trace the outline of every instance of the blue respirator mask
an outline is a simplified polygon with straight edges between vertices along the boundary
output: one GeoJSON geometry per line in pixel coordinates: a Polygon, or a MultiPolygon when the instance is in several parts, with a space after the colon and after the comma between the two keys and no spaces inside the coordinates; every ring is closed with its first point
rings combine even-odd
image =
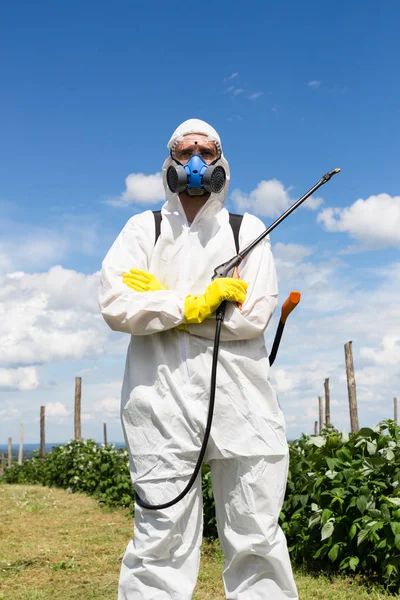
{"type": "Polygon", "coordinates": [[[168,186],[172,193],[181,193],[187,190],[190,195],[202,195],[205,193],[218,193],[222,191],[225,185],[226,179],[226,173],[223,166],[214,164],[221,158],[219,157],[208,164],[199,153],[193,154],[188,161],[184,164],[175,158],[171,151],[171,157],[177,165],[169,166],[166,176],[168,186]]]}

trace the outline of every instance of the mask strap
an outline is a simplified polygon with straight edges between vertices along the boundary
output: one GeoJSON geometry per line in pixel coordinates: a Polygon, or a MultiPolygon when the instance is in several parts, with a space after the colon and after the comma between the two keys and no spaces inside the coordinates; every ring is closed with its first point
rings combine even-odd
{"type": "Polygon", "coordinates": [[[170,156],[173,161],[177,164],[183,167],[185,166],[179,161],[173,157],[172,150],[170,150],[170,156]]]}

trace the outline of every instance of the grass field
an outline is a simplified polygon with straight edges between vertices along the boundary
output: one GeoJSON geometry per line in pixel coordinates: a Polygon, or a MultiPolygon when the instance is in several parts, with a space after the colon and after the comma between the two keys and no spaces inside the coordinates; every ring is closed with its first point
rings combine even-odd
{"type": "MultiPolygon", "coordinates": [[[[112,510],[101,507],[94,499],[78,494],[68,495],[65,491],[34,486],[0,485],[1,520],[0,525],[0,600],[116,600],[119,569],[121,556],[132,533],[132,520],[128,512],[120,509],[112,510]]],[[[347,579],[316,578],[296,571],[300,600],[379,600],[399,598],[362,587],[347,579]]],[[[202,562],[194,600],[224,600],[224,595],[221,580],[223,557],[218,546],[204,543],[202,550],[202,562]]]]}

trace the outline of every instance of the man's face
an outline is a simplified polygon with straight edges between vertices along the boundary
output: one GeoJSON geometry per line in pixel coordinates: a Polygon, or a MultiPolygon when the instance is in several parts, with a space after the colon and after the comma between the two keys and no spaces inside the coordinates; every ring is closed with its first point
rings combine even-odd
{"type": "Polygon", "coordinates": [[[214,142],[208,140],[206,135],[200,134],[189,134],[183,137],[185,138],[176,144],[173,153],[173,158],[183,164],[187,164],[194,154],[199,154],[206,164],[210,164],[218,158],[220,154],[214,142]]]}

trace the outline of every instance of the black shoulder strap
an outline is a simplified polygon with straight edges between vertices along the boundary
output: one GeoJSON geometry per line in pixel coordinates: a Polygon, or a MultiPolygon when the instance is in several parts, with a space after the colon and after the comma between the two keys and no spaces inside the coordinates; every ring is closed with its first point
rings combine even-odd
{"type": "Polygon", "coordinates": [[[238,254],[239,252],[239,235],[241,224],[243,219],[243,215],[229,213],[229,219],[230,223],[234,236],[236,251],[238,254]]]}
{"type": "Polygon", "coordinates": [[[153,211],[154,218],[155,222],[155,240],[154,245],[155,245],[160,235],[161,227],[161,221],[162,219],[161,210],[157,210],[159,211],[153,211]]]}
{"type": "MultiPolygon", "coordinates": [[[[236,252],[239,253],[239,237],[240,227],[243,219],[243,215],[229,213],[229,220],[233,233],[235,242],[236,252]]],[[[162,215],[160,210],[153,212],[155,223],[155,245],[160,235],[162,215]]]]}

